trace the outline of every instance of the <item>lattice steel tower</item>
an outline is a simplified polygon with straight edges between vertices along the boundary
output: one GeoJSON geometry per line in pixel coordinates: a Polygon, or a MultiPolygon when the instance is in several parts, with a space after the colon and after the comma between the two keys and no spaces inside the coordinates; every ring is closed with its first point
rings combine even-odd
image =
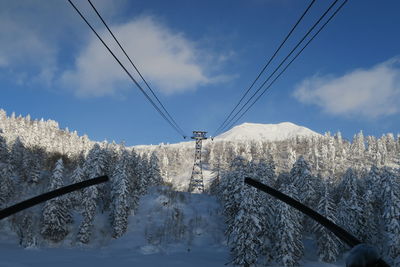
{"type": "Polygon", "coordinates": [[[202,169],[201,155],[202,141],[203,140],[207,139],[207,137],[205,136],[207,132],[201,131],[193,131],[193,135],[191,138],[196,140],[195,149],[194,164],[190,181],[189,188],[189,192],[197,193],[201,193],[204,191],[204,187],[202,169]]]}

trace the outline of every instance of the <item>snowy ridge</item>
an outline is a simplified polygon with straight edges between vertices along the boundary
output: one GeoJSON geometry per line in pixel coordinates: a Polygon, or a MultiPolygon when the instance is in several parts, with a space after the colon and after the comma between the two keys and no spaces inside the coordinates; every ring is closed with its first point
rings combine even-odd
{"type": "MultiPolygon", "coordinates": [[[[246,123],[233,127],[233,128],[217,136],[212,140],[217,141],[245,141],[249,140],[266,141],[281,141],[291,139],[297,137],[322,137],[322,135],[307,128],[290,122],[283,122],[276,124],[246,123]]],[[[193,148],[195,141],[187,141],[173,144],[162,144],[172,147],[188,147],[193,148]]],[[[137,145],[130,148],[140,151],[159,146],[160,145],[137,145]]],[[[209,144],[212,139],[206,139],[203,144],[209,144]]]]}
{"type": "Polygon", "coordinates": [[[299,126],[290,122],[284,122],[277,124],[268,124],[246,123],[236,126],[230,130],[220,135],[215,138],[216,140],[235,141],[251,140],[274,141],[280,141],[293,138],[300,136],[302,137],[321,136],[321,135],[305,127],[299,126]]]}

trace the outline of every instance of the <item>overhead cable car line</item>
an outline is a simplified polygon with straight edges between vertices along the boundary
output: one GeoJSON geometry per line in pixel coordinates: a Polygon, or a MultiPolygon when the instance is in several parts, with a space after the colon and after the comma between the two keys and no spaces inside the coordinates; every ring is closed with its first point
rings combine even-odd
{"type": "MultiPolygon", "coordinates": [[[[220,129],[221,133],[224,129],[228,128],[227,127],[240,113],[255,97],[260,91],[264,86],[274,75],[282,66],[288,59],[304,41],[310,34],[315,28],[336,4],[339,0],[335,0],[328,8],[323,14],[314,24],[307,32],[302,38],[289,53],[281,62],[270,75],[259,87],[240,109],[236,112],[234,116],[227,122],[225,126],[220,129]]],[[[344,3],[348,2],[346,0],[344,3]]],[[[342,7],[341,5],[340,8],[342,7]]]]}
{"type": "Polygon", "coordinates": [[[273,76],[286,61],[295,51],[307,37],[321,21],[333,7],[338,1],[339,0],[335,0],[328,8],[323,14],[314,24],[307,32],[302,38],[289,53],[280,63],[270,75],[253,94],[240,109],[236,112],[234,116],[230,118],[230,120],[222,127],[221,128],[220,132],[227,128],[227,127],[240,113],[257,94],[262,88],[273,76]]]}
{"type": "Polygon", "coordinates": [[[154,102],[135,79],[132,75],[121,62],[117,57],[111,50],[88,21],[79,10],[72,2],[73,1],[69,0],[68,1],[75,10],[85,22],[96,36],[106,48],[118,63],[123,69],[133,82],[145,96],[146,98],[153,106],[158,112],[167,122],[172,127],[184,138],[186,138],[186,137],[166,116],[154,102]]]}
{"type": "Polygon", "coordinates": [[[312,0],[311,2],[292,28],[281,43],[274,53],[269,59],[256,78],[252,83],[245,93],[224,121],[214,133],[214,137],[218,131],[223,127],[230,117],[250,91],[261,76],[280,50],[297,27],[309,10],[315,2],[315,0],[312,0]]]}
{"type": "Polygon", "coordinates": [[[185,136],[184,132],[182,129],[173,118],[159,99],[153,90],[145,79],[140,72],[129,56],[116,37],[105,21],[96,8],[90,0],[88,0],[89,3],[106,28],[118,45],[131,64],[154,97],[160,105],[169,118],[173,123],[179,130],[181,134],[181,135],[185,136]]]}
{"type": "Polygon", "coordinates": [[[285,67],[274,79],[263,91],[252,103],[232,124],[228,127],[230,128],[238,122],[248,111],[265,93],[274,83],[287,69],[297,58],[303,51],[314,39],[322,30],[333,18],[341,9],[348,1],[349,0],[345,0],[335,11],[329,18],[319,29],[302,48],[285,67]]]}

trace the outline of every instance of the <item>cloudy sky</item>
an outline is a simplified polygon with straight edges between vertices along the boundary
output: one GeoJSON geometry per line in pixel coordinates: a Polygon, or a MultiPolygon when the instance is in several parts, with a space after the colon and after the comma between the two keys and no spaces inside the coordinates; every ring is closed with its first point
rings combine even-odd
{"type": "MultiPolygon", "coordinates": [[[[92,0],[143,75],[174,118],[188,135],[193,130],[205,130],[213,134],[237,102],[310,2],[294,0],[245,0],[191,1],[185,0],[163,1],[92,0]]],[[[124,141],[129,145],[182,141],[181,137],[162,119],[69,4],[67,0],[42,1],[26,0],[11,1],[0,0],[0,108],[37,119],[55,119],[62,126],[89,135],[90,139],[124,141]]],[[[400,133],[400,24],[400,1],[351,0],[270,89],[239,122],[274,123],[289,121],[322,133],[340,131],[347,139],[361,130],[367,135],[379,136],[386,132],[400,133]]],[[[332,1],[317,0],[306,17],[261,80],[266,78],[332,1]]],[[[128,68],[128,63],[87,2],[74,0],[76,4],[128,68]]]]}

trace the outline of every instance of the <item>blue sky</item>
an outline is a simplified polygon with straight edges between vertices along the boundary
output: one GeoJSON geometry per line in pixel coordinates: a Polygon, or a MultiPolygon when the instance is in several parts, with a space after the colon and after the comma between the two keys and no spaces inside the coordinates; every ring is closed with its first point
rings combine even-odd
{"type": "MultiPolygon", "coordinates": [[[[285,0],[186,1],[154,1],[92,0],[171,114],[186,133],[196,130],[215,131],[228,114],[306,7],[311,1],[285,0]]],[[[8,112],[59,121],[61,127],[88,134],[91,139],[124,141],[129,145],[183,141],[180,137],[149,104],[65,0],[43,1],[26,0],[16,1],[0,0],[0,107],[8,112]]],[[[350,0],[340,13],[311,44],[269,91],[239,122],[274,123],[289,121],[322,133],[326,131],[336,132],[340,130],[347,139],[362,129],[365,135],[380,136],[386,132],[400,133],[400,34],[399,1],[350,0]]],[[[317,0],[306,17],[272,66],[274,67],[332,1],[317,0]]],[[[86,1],[74,1],[107,41],[111,40],[86,1]]]]}

